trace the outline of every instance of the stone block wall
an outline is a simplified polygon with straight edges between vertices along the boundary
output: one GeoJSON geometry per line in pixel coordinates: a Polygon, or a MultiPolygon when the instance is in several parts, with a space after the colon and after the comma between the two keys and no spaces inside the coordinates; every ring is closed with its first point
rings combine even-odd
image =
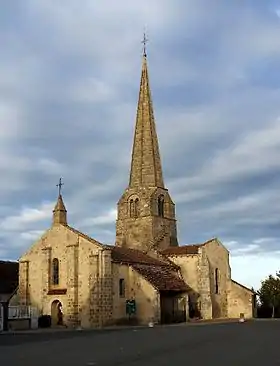
{"type": "Polygon", "coordinates": [[[40,308],[42,309],[43,305],[48,303],[48,292],[51,286],[51,262],[52,252],[51,247],[46,247],[41,250],[41,300],[41,304],[40,308]]]}
{"type": "MultiPolygon", "coordinates": [[[[92,312],[93,305],[91,303],[97,299],[91,299],[91,293],[95,291],[92,287],[92,280],[88,272],[93,271],[93,277],[100,273],[92,264],[91,254],[98,253],[102,247],[99,243],[89,242],[85,237],[81,236],[62,225],[56,225],[47,231],[21,258],[20,275],[21,291],[19,291],[19,298],[21,303],[27,302],[26,289],[30,289],[28,295],[30,304],[38,309],[40,314],[47,314],[51,315],[51,306],[53,301],[62,302],[63,317],[64,323],[70,327],[82,326],[87,327],[99,323],[94,319],[99,311],[95,309],[93,317],[92,312]],[[59,284],[54,286],[51,282],[51,271],[52,261],[56,257],[59,261],[59,284]],[[28,276],[26,271],[27,265],[28,262],[29,273],[28,276]]],[[[106,314],[103,318],[107,318],[109,299],[108,301],[108,292],[102,304],[105,304],[106,314]]],[[[109,274],[108,265],[109,260],[105,260],[106,266],[105,272],[109,274]]],[[[102,284],[108,288],[108,275],[107,280],[102,284]]]]}
{"type": "Polygon", "coordinates": [[[117,264],[113,264],[113,319],[115,323],[125,322],[129,318],[126,314],[126,300],[131,299],[135,299],[137,312],[136,316],[139,323],[142,324],[146,324],[152,320],[156,322],[160,321],[160,296],[157,290],[136,271],[131,266],[117,264]],[[123,278],[125,282],[125,297],[119,297],[119,279],[123,278]]]}
{"type": "Polygon", "coordinates": [[[100,293],[99,272],[99,256],[98,252],[90,255],[89,260],[89,291],[90,289],[89,298],[89,313],[88,311],[89,318],[89,322],[88,326],[93,327],[98,327],[100,323],[99,318],[100,300],[100,296],[99,291],[100,293]]]}
{"type": "Polygon", "coordinates": [[[113,311],[113,279],[112,274],[111,251],[105,249],[101,249],[95,254],[90,256],[90,261],[89,282],[90,290],[89,313],[89,322],[91,327],[100,327],[108,325],[112,323],[113,311]]]}
{"type": "Polygon", "coordinates": [[[245,318],[249,319],[254,316],[253,301],[253,293],[248,289],[239,284],[234,281],[230,281],[230,289],[228,297],[228,314],[230,318],[239,318],[241,312],[245,315],[245,318]]]}
{"type": "Polygon", "coordinates": [[[198,263],[198,287],[200,307],[201,319],[212,319],[212,301],[211,297],[210,276],[210,269],[209,262],[207,256],[205,252],[202,248],[199,248],[198,263]]]}
{"type": "Polygon", "coordinates": [[[127,189],[121,198],[118,203],[118,215],[116,225],[116,246],[125,246],[144,250],[148,249],[150,242],[159,236],[162,231],[163,225],[167,230],[167,232],[158,243],[158,247],[163,249],[172,245],[178,245],[177,238],[177,230],[175,216],[175,206],[171,199],[167,190],[160,188],[154,188],[141,187],[135,188],[127,189]],[[130,199],[134,200],[137,198],[139,201],[139,213],[138,217],[130,217],[130,199]],[[164,217],[159,216],[157,201],[159,196],[164,196],[164,217]]]}
{"type": "Polygon", "coordinates": [[[101,249],[99,258],[101,270],[100,283],[101,289],[100,308],[101,322],[101,326],[105,326],[112,323],[113,309],[113,294],[112,296],[113,287],[112,268],[111,251],[109,250],[101,249]]]}
{"type": "Polygon", "coordinates": [[[29,269],[29,261],[27,260],[23,260],[19,262],[19,287],[18,291],[19,299],[21,305],[29,305],[30,301],[30,297],[29,284],[30,286],[29,278],[30,274],[29,269]]]}
{"type": "Polygon", "coordinates": [[[79,295],[78,297],[79,291],[79,243],[77,243],[68,245],[66,248],[67,256],[67,291],[66,318],[66,322],[69,327],[75,327],[80,325],[79,312],[81,304],[79,304],[79,295]]]}
{"type": "Polygon", "coordinates": [[[228,318],[228,287],[230,280],[229,251],[216,239],[213,239],[206,244],[201,248],[207,257],[209,264],[209,271],[210,287],[212,306],[212,318],[228,318]],[[216,292],[216,275],[217,273],[218,287],[218,292],[216,292]]]}

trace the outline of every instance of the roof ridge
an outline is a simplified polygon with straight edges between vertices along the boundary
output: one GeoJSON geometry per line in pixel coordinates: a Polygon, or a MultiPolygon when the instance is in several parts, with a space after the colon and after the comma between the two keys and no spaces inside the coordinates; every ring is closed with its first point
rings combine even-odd
{"type": "Polygon", "coordinates": [[[103,247],[107,245],[105,243],[105,245],[96,240],[88,235],[72,227],[67,224],[61,224],[65,227],[74,233],[84,238],[92,243],[103,247]]]}

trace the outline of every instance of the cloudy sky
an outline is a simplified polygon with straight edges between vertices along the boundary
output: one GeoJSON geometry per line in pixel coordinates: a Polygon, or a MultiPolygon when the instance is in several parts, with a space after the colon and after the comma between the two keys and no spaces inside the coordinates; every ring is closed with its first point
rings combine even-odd
{"type": "Polygon", "coordinates": [[[17,259],[26,249],[50,224],[52,209],[57,196],[56,185],[61,175],[64,180],[63,194],[68,211],[69,223],[104,243],[114,243],[116,203],[127,184],[140,76],[142,44],[141,39],[145,26],[149,37],[148,54],[151,84],[166,185],[177,205],[179,239],[181,244],[199,243],[216,236],[231,250],[232,276],[248,286],[258,287],[261,279],[279,269],[280,251],[280,1],[260,0],[145,0],[137,1],[119,0],[85,1],[71,0],[15,0],[2,2],[0,16],[0,176],[0,216],[0,259],[17,259]]]}

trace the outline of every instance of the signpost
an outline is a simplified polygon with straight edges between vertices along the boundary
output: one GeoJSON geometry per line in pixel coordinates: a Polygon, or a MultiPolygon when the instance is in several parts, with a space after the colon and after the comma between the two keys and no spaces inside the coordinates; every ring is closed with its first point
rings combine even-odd
{"type": "Polygon", "coordinates": [[[130,321],[131,316],[136,314],[136,301],[133,299],[129,299],[131,300],[126,300],[126,313],[128,316],[130,321]]]}

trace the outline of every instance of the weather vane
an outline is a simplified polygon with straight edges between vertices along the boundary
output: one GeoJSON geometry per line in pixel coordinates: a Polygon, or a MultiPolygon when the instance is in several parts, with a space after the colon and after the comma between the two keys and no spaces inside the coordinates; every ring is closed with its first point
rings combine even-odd
{"type": "Polygon", "coordinates": [[[143,39],[141,43],[143,43],[143,55],[146,57],[147,56],[146,51],[146,47],[148,40],[146,36],[146,32],[144,30],[144,34],[143,39]]]}
{"type": "Polygon", "coordinates": [[[64,186],[64,183],[62,183],[62,178],[60,178],[59,181],[60,182],[56,185],[58,188],[59,197],[61,194],[61,189],[63,184],[64,186]]]}

